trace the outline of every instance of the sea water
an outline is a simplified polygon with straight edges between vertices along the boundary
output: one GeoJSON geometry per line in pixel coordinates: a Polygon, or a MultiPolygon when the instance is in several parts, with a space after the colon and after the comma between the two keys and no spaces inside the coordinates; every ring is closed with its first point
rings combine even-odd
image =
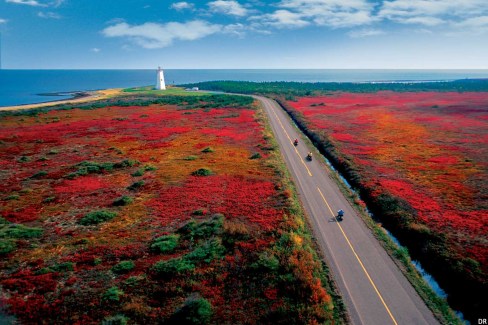
{"type": "MultiPolygon", "coordinates": [[[[156,69],[148,70],[0,70],[0,106],[8,106],[43,102],[71,98],[74,92],[97,90],[111,88],[121,88],[154,85],[156,81],[156,69]]],[[[216,69],[209,70],[173,69],[165,69],[165,75],[166,83],[172,85],[205,81],[222,80],[254,81],[258,82],[271,81],[326,82],[377,82],[454,80],[470,78],[488,78],[488,70],[357,70],[323,69],[216,69]]]]}

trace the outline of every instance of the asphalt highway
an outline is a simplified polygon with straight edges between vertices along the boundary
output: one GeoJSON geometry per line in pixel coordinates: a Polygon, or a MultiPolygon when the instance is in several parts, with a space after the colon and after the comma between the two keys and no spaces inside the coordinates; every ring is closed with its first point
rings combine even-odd
{"type": "Polygon", "coordinates": [[[261,102],[268,116],[276,138],[299,193],[300,198],[312,225],[314,235],[332,272],[332,276],[336,281],[353,324],[369,324],[373,325],[394,324],[439,324],[439,323],[389,256],[384,250],[338,188],[323,160],[319,156],[310,161],[305,160],[307,153],[313,150],[300,140],[299,131],[279,105],[274,101],[265,97],[253,96],[261,102]],[[344,210],[345,214],[343,221],[338,221],[336,217],[338,209],[344,210]],[[292,142],[297,137],[300,143],[295,147],[292,142]]]}

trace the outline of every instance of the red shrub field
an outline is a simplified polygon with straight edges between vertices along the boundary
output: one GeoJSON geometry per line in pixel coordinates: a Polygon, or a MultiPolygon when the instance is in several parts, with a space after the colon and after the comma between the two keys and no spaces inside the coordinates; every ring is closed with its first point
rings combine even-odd
{"type": "Polygon", "coordinates": [[[438,279],[449,294],[449,298],[455,305],[468,313],[482,310],[486,298],[488,243],[488,172],[488,93],[426,92],[394,92],[385,91],[374,93],[346,93],[338,92],[318,97],[302,97],[294,101],[282,101],[283,105],[309,134],[319,143],[334,163],[360,192],[380,220],[407,245],[413,257],[420,260],[438,279]]]}
{"type": "MultiPolygon", "coordinates": [[[[185,104],[184,99],[173,99],[174,105],[151,103],[123,105],[108,104],[89,109],[74,108],[0,117],[0,305],[4,313],[13,315],[24,323],[98,324],[104,320],[108,323],[219,323],[334,323],[339,319],[322,266],[311,245],[301,215],[291,207],[293,198],[279,173],[276,152],[257,109],[250,103],[238,107],[212,106],[212,99],[197,105],[185,104]]],[[[476,173],[474,164],[477,158],[473,152],[472,172],[465,171],[471,181],[476,173]]],[[[470,225],[465,227],[467,241],[476,238],[470,225]]],[[[472,254],[480,252],[481,246],[473,246],[472,254]]],[[[462,187],[451,194],[461,193],[462,187]]]]}

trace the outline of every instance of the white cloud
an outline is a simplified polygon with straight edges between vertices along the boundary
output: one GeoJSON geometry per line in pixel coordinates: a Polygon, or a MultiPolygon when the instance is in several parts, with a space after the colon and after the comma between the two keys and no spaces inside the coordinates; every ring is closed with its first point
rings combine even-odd
{"type": "Polygon", "coordinates": [[[245,16],[249,13],[249,10],[242,6],[241,4],[234,0],[217,0],[208,3],[209,8],[213,12],[225,14],[227,15],[238,16],[240,17],[245,16]]]}
{"type": "Polygon", "coordinates": [[[37,0],[6,0],[7,3],[11,3],[24,5],[35,6],[47,6],[43,4],[38,2],[37,0]]]}
{"type": "Polygon", "coordinates": [[[6,0],[7,3],[11,3],[16,4],[25,5],[37,7],[52,7],[56,8],[62,5],[65,1],[66,0],[55,0],[47,2],[46,1],[42,2],[41,2],[37,0],[6,0]]]}
{"type": "Polygon", "coordinates": [[[8,23],[7,22],[7,20],[5,19],[0,18],[0,24],[8,23]]]}
{"type": "Polygon", "coordinates": [[[382,35],[386,34],[383,30],[375,29],[361,29],[359,30],[354,30],[349,32],[348,35],[352,38],[362,38],[366,37],[382,35]]]}
{"type": "Polygon", "coordinates": [[[465,0],[461,1],[445,0],[394,0],[390,1],[384,1],[378,13],[379,18],[388,19],[399,23],[408,24],[418,24],[428,26],[435,26],[447,23],[456,23],[471,18],[476,18],[488,14],[488,1],[484,0],[465,0]]]}
{"type": "Polygon", "coordinates": [[[190,10],[194,8],[194,4],[193,3],[183,2],[175,2],[177,3],[173,3],[170,8],[180,11],[180,10],[189,9],[191,9],[190,10]]]}
{"type": "Polygon", "coordinates": [[[186,23],[170,22],[165,24],[149,23],[145,23],[141,25],[130,25],[124,22],[113,25],[106,28],[101,33],[107,37],[125,37],[145,48],[150,49],[161,48],[169,46],[176,40],[185,40],[189,41],[198,39],[220,32],[223,26],[200,20],[194,20],[186,23]]]}
{"type": "Polygon", "coordinates": [[[38,12],[38,17],[48,19],[60,19],[62,18],[59,14],[52,12],[38,12]]]}
{"type": "Polygon", "coordinates": [[[265,25],[294,28],[306,26],[311,24],[335,28],[352,27],[370,24],[377,19],[371,14],[374,6],[366,0],[283,0],[276,5],[280,8],[273,13],[254,17],[253,20],[262,20],[265,25]]]}
{"type": "Polygon", "coordinates": [[[99,48],[93,48],[89,51],[91,51],[95,53],[97,53],[101,51],[99,48]]]}
{"type": "Polygon", "coordinates": [[[272,13],[254,17],[251,17],[250,20],[258,21],[258,25],[260,23],[271,26],[279,28],[298,28],[306,26],[310,24],[308,21],[302,19],[302,15],[286,10],[277,10],[272,13]]]}

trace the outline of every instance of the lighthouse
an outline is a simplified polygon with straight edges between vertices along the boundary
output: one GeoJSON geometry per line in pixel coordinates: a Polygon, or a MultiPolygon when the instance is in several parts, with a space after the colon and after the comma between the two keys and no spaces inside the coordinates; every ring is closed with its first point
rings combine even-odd
{"type": "Polygon", "coordinates": [[[157,81],[155,89],[158,90],[165,90],[166,88],[165,83],[163,70],[159,67],[158,66],[157,75],[157,81]]]}

